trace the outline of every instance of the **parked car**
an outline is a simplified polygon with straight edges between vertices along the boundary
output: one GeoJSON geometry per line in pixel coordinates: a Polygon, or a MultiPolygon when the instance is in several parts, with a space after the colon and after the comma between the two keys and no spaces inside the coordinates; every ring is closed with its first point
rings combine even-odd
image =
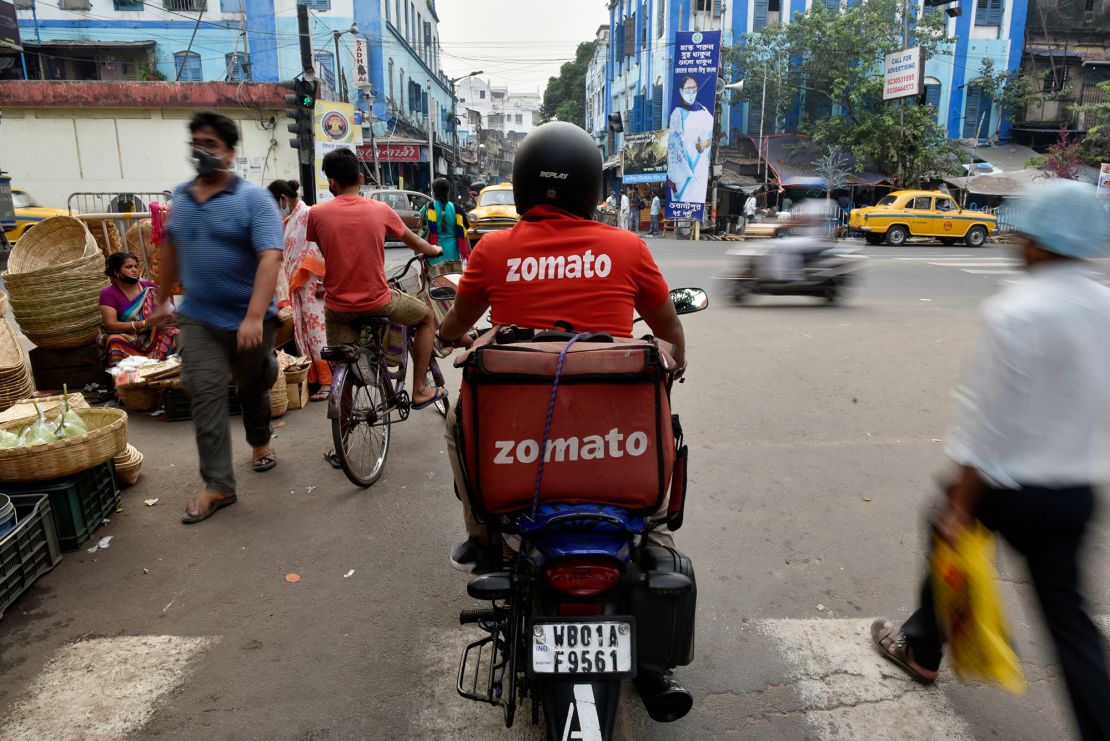
{"type": "Polygon", "coordinates": [[[997,217],[986,213],[961,209],[951,196],[941,191],[906,190],[893,192],[883,198],[873,207],[852,209],[849,219],[849,228],[863,233],[867,242],[872,245],[883,243],[893,246],[903,245],[910,236],[935,238],[945,245],[952,245],[961,240],[970,247],[981,247],[997,229],[997,217]]]}
{"type": "Polygon", "coordinates": [[[65,215],[69,213],[66,209],[60,209],[43,207],[36,203],[30,194],[21,189],[12,187],[12,192],[16,223],[14,229],[6,229],[6,235],[9,241],[14,243],[24,234],[38,223],[54,216],[65,215]]]}
{"type": "Polygon", "coordinates": [[[515,205],[514,197],[511,183],[503,183],[483,188],[479,194],[476,207],[467,215],[470,222],[470,226],[467,235],[472,247],[486,233],[512,228],[519,220],[515,205]]]}
{"type": "MultiPolygon", "coordinates": [[[[427,237],[420,218],[420,211],[433,200],[423,193],[413,191],[389,189],[367,191],[366,197],[385,203],[398,213],[406,225],[413,231],[421,236],[427,237]]],[[[399,240],[391,240],[386,243],[386,247],[403,245],[399,240]]]]}

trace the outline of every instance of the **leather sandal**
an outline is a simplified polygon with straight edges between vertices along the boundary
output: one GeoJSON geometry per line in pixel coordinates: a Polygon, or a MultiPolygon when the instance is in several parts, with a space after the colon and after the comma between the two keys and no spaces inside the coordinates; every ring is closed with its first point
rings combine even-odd
{"type": "MultiPolygon", "coordinates": [[[[200,501],[206,495],[202,494],[190,502],[181,518],[183,523],[188,524],[194,524],[202,521],[210,517],[218,510],[236,503],[237,499],[237,494],[223,495],[218,499],[209,499],[207,505],[204,509],[197,508],[197,514],[191,514],[189,508],[200,501]]],[[[216,494],[216,492],[204,492],[210,495],[216,494]]]]}
{"type": "Polygon", "coordinates": [[[276,452],[271,449],[252,459],[252,469],[256,472],[264,472],[273,469],[277,463],[277,459],[276,452]]]}
{"type": "Polygon", "coordinates": [[[933,685],[938,676],[939,672],[915,667],[912,663],[912,659],[905,634],[901,632],[895,632],[893,624],[877,618],[872,624],[870,630],[872,642],[883,657],[900,668],[915,681],[925,686],[933,685]]]}

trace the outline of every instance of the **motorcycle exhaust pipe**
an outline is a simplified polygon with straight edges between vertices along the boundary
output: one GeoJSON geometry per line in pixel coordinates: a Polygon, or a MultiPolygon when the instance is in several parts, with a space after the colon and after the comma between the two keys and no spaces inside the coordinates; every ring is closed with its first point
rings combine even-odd
{"type": "Polygon", "coordinates": [[[672,722],[681,719],[691,710],[693,703],[693,695],[671,676],[652,672],[641,671],[634,681],[644,706],[652,720],[659,722],[672,722]]]}

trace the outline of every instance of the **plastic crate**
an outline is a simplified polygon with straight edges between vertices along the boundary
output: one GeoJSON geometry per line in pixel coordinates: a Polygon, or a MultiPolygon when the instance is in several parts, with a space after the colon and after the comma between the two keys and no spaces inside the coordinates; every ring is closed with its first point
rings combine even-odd
{"type": "Polygon", "coordinates": [[[17,517],[17,526],[0,541],[0,616],[38,577],[52,569],[62,558],[60,545],[49,496],[43,494],[11,495],[17,517]]]}
{"type": "Polygon", "coordinates": [[[4,484],[3,493],[10,495],[33,494],[48,494],[56,526],[58,540],[63,551],[75,551],[87,542],[96,528],[115,510],[120,498],[112,460],[74,476],[16,487],[4,484]]]}
{"type": "MultiPolygon", "coordinates": [[[[192,419],[191,400],[189,394],[182,389],[170,388],[163,393],[163,409],[166,421],[182,421],[192,419]]],[[[228,397],[228,413],[233,416],[243,414],[235,385],[230,385],[228,397]]]]}

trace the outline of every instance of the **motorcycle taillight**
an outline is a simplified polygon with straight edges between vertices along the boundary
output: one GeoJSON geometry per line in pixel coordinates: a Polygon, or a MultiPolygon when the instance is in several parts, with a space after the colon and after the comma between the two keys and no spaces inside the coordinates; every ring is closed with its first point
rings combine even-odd
{"type": "Polygon", "coordinates": [[[557,591],[573,597],[586,598],[603,594],[613,588],[620,581],[621,571],[618,565],[611,560],[588,557],[568,557],[556,561],[545,570],[546,583],[557,591]]]}

